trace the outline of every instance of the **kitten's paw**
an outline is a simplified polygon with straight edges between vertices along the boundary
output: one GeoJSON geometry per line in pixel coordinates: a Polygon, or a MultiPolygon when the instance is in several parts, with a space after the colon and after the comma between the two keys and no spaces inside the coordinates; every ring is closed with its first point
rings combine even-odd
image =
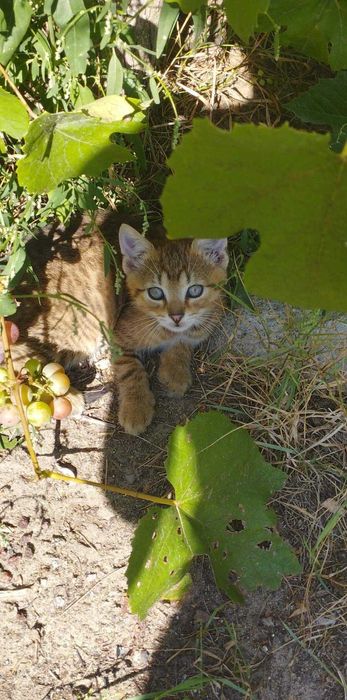
{"type": "Polygon", "coordinates": [[[148,396],[130,400],[128,399],[121,401],[118,416],[118,420],[125,432],[133,435],[137,435],[145,431],[152,421],[154,413],[154,408],[155,402],[153,394],[151,392],[148,396]]]}
{"type": "Polygon", "coordinates": [[[165,365],[159,368],[159,379],[166,389],[169,396],[176,397],[182,397],[190,387],[192,383],[192,377],[189,368],[182,366],[175,367],[175,372],[173,375],[172,370],[168,371],[168,369],[165,365]]]}

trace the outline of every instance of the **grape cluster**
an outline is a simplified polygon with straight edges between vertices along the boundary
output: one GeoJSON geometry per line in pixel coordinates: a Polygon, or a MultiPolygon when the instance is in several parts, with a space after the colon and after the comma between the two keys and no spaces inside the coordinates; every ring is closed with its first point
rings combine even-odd
{"type": "MultiPolygon", "coordinates": [[[[19,389],[21,401],[25,411],[28,422],[34,427],[39,428],[49,422],[52,418],[60,420],[69,416],[72,410],[72,405],[68,397],[70,386],[70,381],[61,364],[53,362],[44,365],[36,358],[28,359],[24,366],[17,375],[16,380],[19,389]]],[[[14,382],[10,380],[6,367],[2,365],[0,369],[0,426],[8,428],[16,426],[20,421],[20,417],[17,404],[18,395],[14,390],[14,382]]],[[[16,342],[19,335],[17,327],[11,322],[6,321],[7,334],[11,343],[16,342]]]]}

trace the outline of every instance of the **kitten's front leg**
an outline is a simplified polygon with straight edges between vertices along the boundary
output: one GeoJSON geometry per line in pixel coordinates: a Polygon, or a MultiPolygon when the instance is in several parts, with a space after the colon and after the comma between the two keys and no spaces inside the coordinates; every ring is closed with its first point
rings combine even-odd
{"type": "Polygon", "coordinates": [[[133,435],[137,435],[145,430],[151,422],[153,417],[155,400],[149,386],[149,382],[145,369],[140,361],[135,356],[125,354],[116,361],[114,368],[118,385],[119,399],[119,404],[118,419],[120,424],[126,432],[133,435]]]}
{"type": "Polygon", "coordinates": [[[179,397],[183,396],[187,389],[191,386],[192,380],[190,368],[191,356],[192,352],[191,347],[182,343],[178,343],[167,350],[163,351],[160,357],[159,372],[159,378],[161,382],[167,389],[169,395],[179,397]]]}

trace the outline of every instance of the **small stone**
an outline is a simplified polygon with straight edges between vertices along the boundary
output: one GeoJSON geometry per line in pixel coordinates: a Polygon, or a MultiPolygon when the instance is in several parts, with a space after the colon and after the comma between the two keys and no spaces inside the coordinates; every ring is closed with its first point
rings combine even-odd
{"type": "Polygon", "coordinates": [[[57,464],[57,471],[63,475],[72,477],[76,477],[77,475],[77,470],[73,465],[69,465],[58,463],[57,464]]]}
{"type": "Polygon", "coordinates": [[[91,572],[86,574],[86,580],[87,578],[88,582],[92,582],[96,581],[97,577],[97,574],[93,572],[91,572]]]}
{"type": "Polygon", "coordinates": [[[26,529],[28,526],[30,522],[30,517],[26,516],[22,516],[19,521],[18,523],[18,527],[22,529],[26,529]]]}
{"type": "Polygon", "coordinates": [[[270,617],[265,617],[262,619],[262,623],[264,626],[269,628],[274,626],[274,623],[272,618],[270,617]]]}
{"type": "Polygon", "coordinates": [[[269,650],[267,646],[265,645],[264,644],[261,648],[264,653],[267,653],[269,650]]]}
{"type": "Polygon", "coordinates": [[[149,653],[145,650],[136,650],[132,656],[132,663],[134,667],[138,668],[142,668],[146,666],[147,666],[149,659],[149,653]]]}
{"type": "Polygon", "coordinates": [[[31,558],[34,556],[35,550],[33,543],[29,542],[26,545],[24,552],[24,556],[27,558],[31,558]]]}
{"type": "Polygon", "coordinates": [[[135,470],[129,467],[124,469],[123,474],[124,478],[128,485],[130,485],[134,483],[136,475],[135,472],[135,470]]]}
{"type": "Polygon", "coordinates": [[[39,583],[42,588],[47,588],[48,583],[48,579],[44,577],[39,579],[39,583]]]}
{"type": "Polygon", "coordinates": [[[22,558],[22,554],[20,553],[16,553],[11,556],[8,561],[11,566],[11,567],[16,568],[19,564],[22,558]]]}
{"type": "Polygon", "coordinates": [[[65,598],[62,596],[59,595],[54,598],[54,603],[57,608],[61,608],[64,607],[65,603],[65,598]]]}

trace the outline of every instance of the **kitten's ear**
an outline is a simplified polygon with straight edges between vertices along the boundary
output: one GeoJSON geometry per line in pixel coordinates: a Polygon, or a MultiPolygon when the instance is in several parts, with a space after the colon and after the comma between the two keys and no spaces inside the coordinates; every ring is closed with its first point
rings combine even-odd
{"type": "Polygon", "coordinates": [[[228,238],[223,238],[219,239],[194,239],[191,250],[203,256],[212,264],[220,266],[226,269],[227,267],[229,258],[227,250],[228,242],[228,238]]]}
{"type": "Polygon", "coordinates": [[[150,253],[153,248],[152,244],[131,226],[123,223],[120,227],[119,232],[119,242],[121,251],[123,258],[122,263],[123,269],[126,274],[137,269],[141,266],[144,257],[150,253]]]}

